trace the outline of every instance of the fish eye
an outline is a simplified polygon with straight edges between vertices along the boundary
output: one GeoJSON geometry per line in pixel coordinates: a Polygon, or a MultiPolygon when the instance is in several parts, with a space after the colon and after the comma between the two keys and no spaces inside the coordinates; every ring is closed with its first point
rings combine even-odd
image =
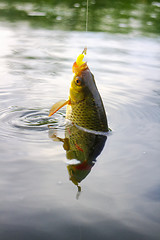
{"type": "Polygon", "coordinates": [[[80,86],[82,82],[81,81],[80,77],[76,77],[75,80],[76,85],[80,86]]]}

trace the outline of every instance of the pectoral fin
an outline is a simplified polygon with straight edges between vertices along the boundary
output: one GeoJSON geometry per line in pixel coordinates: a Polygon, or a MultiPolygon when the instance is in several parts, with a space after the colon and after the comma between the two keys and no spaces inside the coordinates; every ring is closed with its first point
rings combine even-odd
{"type": "Polygon", "coordinates": [[[67,100],[62,100],[54,104],[50,110],[49,115],[49,117],[53,115],[55,113],[61,108],[66,105],[70,103],[70,100],[65,101],[67,100]]]}

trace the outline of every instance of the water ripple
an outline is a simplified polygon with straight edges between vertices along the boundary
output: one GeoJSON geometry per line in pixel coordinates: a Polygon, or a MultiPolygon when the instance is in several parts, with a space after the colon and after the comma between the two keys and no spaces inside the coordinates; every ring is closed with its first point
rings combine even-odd
{"type": "Polygon", "coordinates": [[[42,141],[43,141],[43,139],[44,135],[42,135],[42,131],[46,131],[48,130],[48,126],[51,125],[55,127],[56,128],[60,128],[64,126],[64,117],[63,113],[57,113],[54,118],[49,118],[48,115],[49,110],[47,109],[32,109],[22,108],[13,106],[9,108],[4,110],[0,110],[0,121],[1,123],[0,128],[0,132],[3,137],[17,138],[17,137],[23,140],[42,141]]]}

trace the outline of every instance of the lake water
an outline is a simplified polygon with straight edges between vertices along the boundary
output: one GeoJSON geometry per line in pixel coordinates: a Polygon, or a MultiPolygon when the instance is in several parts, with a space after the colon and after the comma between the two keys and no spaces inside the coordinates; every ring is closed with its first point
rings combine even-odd
{"type": "MultiPolygon", "coordinates": [[[[0,24],[0,239],[4,240],[15,239],[45,240],[54,239],[104,239],[155,240],[160,238],[160,103],[160,38],[159,33],[137,32],[137,30],[126,33],[118,33],[94,31],[84,32],[59,29],[51,29],[41,26],[35,27],[27,21],[12,21],[1,19],[0,24]],[[52,117],[48,118],[49,109],[56,101],[68,98],[70,83],[73,76],[72,71],[72,64],[87,44],[88,52],[86,58],[88,65],[94,76],[106,110],[109,126],[113,130],[108,135],[104,148],[90,172],[80,183],[81,193],[77,200],[77,186],[70,181],[67,167],[69,163],[62,143],[51,139],[49,129],[50,124],[59,137],[63,138],[65,129],[65,107],[52,117]]],[[[159,3],[154,1],[153,5],[160,9],[159,3]]]]}

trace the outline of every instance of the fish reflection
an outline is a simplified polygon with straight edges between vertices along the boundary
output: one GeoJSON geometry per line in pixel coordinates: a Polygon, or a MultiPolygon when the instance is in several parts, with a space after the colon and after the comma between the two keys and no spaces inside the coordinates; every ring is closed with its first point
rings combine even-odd
{"type": "Polygon", "coordinates": [[[58,140],[62,142],[63,142],[63,147],[66,152],[66,157],[69,161],[67,168],[68,170],[70,180],[78,187],[78,191],[81,192],[81,188],[79,184],[90,172],[96,161],[96,159],[100,154],[104,147],[107,137],[107,136],[102,133],[89,131],[82,129],[77,126],[73,124],[68,124],[70,125],[66,125],[65,132],[65,138],[63,139],[56,136],[54,132],[50,133],[50,137],[54,140],[58,140]],[[77,160],[78,161],[73,161],[73,160],[77,160]]]}

